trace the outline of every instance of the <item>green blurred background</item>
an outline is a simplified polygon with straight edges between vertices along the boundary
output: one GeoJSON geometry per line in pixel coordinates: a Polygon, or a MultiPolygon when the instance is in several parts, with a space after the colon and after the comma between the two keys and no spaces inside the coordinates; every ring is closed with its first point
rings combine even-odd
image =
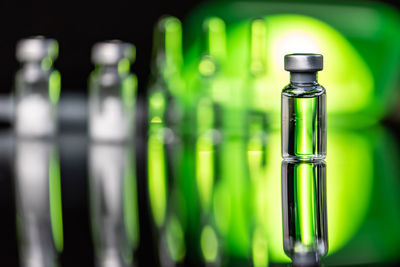
{"type": "Polygon", "coordinates": [[[400,260],[400,173],[398,169],[400,158],[398,123],[400,56],[400,14],[396,8],[379,2],[353,1],[217,1],[202,4],[191,12],[181,25],[176,19],[165,20],[165,51],[157,50],[153,51],[163,62],[154,65],[148,93],[149,105],[148,179],[149,200],[155,227],[161,236],[165,236],[167,253],[173,262],[190,263],[194,258],[209,264],[238,265],[248,263],[259,266],[287,263],[289,259],[283,252],[282,230],[280,127],[280,92],[290,79],[283,67],[283,55],[291,53],[319,53],[324,55],[324,69],[317,78],[327,91],[328,145],[327,152],[327,204],[329,251],[323,262],[328,266],[375,264],[379,265],[394,264],[400,260]]]}

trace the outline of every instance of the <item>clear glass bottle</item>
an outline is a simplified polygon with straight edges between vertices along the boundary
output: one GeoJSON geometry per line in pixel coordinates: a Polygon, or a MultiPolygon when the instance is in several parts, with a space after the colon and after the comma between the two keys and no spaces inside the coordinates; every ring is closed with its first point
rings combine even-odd
{"type": "Polygon", "coordinates": [[[22,65],[21,69],[16,73],[15,86],[15,132],[17,136],[36,138],[50,137],[55,135],[57,131],[57,106],[60,93],[60,76],[59,72],[53,69],[53,63],[58,55],[58,44],[56,40],[43,38],[39,36],[20,40],[17,45],[16,52],[17,59],[22,65]]]}
{"type": "Polygon", "coordinates": [[[325,90],[317,81],[317,72],[323,69],[323,60],[322,55],[316,54],[291,54],[285,56],[285,70],[290,71],[290,83],[283,89],[282,94],[281,128],[282,132],[282,155],[284,159],[291,160],[320,160],[326,158],[326,95],[325,90]]]}
{"type": "Polygon", "coordinates": [[[136,75],[130,73],[130,66],[135,58],[135,49],[134,45],[116,40],[96,43],[92,50],[92,61],[95,65],[95,69],[91,74],[89,80],[89,135],[92,140],[107,142],[125,142],[132,138],[134,133],[134,127],[135,109],[137,86],[137,79],[136,75]]]}
{"type": "Polygon", "coordinates": [[[304,264],[305,266],[317,264],[322,256],[326,254],[328,250],[327,219],[326,202],[326,165],[324,161],[318,161],[313,163],[307,162],[282,161],[282,196],[283,218],[283,235],[284,251],[292,260],[294,264],[304,264]]]}

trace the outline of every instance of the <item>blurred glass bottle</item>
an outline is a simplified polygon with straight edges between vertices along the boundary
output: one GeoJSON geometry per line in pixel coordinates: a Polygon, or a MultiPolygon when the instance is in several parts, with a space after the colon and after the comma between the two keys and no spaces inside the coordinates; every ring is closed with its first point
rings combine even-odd
{"type": "Polygon", "coordinates": [[[130,266],[134,261],[134,253],[139,244],[139,221],[136,176],[135,160],[133,150],[129,145],[125,146],[117,144],[91,143],[90,147],[89,162],[90,208],[92,228],[92,233],[95,249],[97,266],[130,266]]]}
{"type": "Polygon", "coordinates": [[[283,218],[283,235],[284,251],[292,260],[294,265],[309,266],[318,265],[320,258],[326,254],[328,250],[327,221],[326,198],[326,165],[324,161],[310,162],[301,162],[283,161],[282,166],[282,196],[283,218]]]}
{"type": "Polygon", "coordinates": [[[266,163],[266,146],[267,120],[266,103],[268,99],[265,94],[267,89],[266,86],[266,47],[267,49],[266,36],[267,32],[265,23],[263,19],[257,19],[251,22],[250,39],[250,59],[248,80],[245,84],[247,92],[247,122],[249,158],[250,167],[265,167],[266,163]],[[258,164],[254,164],[257,160],[258,164]]]}
{"type": "Polygon", "coordinates": [[[254,212],[253,221],[250,227],[252,243],[252,255],[253,265],[257,267],[268,266],[268,239],[262,226],[269,220],[264,213],[260,216],[258,214],[259,206],[264,204],[265,200],[258,196],[265,193],[265,183],[267,171],[267,139],[268,121],[267,104],[270,99],[267,94],[268,93],[267,72],[267,29],[264,19],[256,19],[251,22],[250,29],[249,64],[249,70],[247,79],[244,86],[246,97],[247,153],[248,165],[251,184],[251,197],[248,198],[253,200],[254,212]]]}
{"type": "Polygon", "coordinates": [[[181,23],[177,18],[168,16],[160,19],[157,23],[154,29],[153,52],[152,58],[151,75],[149,89],[149,128],[152,133],[162,128],[166,141],[174,141],[171,139],[180,134],[182,125],[182,121],[184,113],[183,92],[185,86],[181,74],[183,62],[182,49],[182,28],[181,23]]]}
{"type": "Polygon", "coordinates": [[[39,36],[20,40],[17,45],[16,52],[17,60],[23,65],[16,75],[15,86],[15,132],[17,136],[31,137],[35,138],[50,137],[55,135],[57,131],[57,104],[59,99],[61,82],[59,72],[53,69],[53,63],[58,55],[58,44],[56,40],[43,38],[39,36]]]}
{"type": "Polygon", "coordinates": [[[325,89],[317,83],[317,72],[323,69],[323,59],[322,55],[316,54],[291,54],[285,56],[285,70],[290,71],[290,83],[282,90],[282,117],[281,121],[282,139],[282,155],[284,159],[293,160],[323,160],[326,156],[326,96],[325,89]]]}
{"type": "Polygon", "coordinates": [[[210,17],[205,20],[203,24],[203,52],[198,66],[199,76],[199,82],[197,86],[195,100],[195,111],[197,135],[209,135],[216,143],[220,142],[221,136],[221,132],[223,125],[222,119],[223,105],[226,103],[229,96],[229,88],[224,72],[227,57],[226,44],[226,35],[225,24],[223,20],[217,17],[210,17]]]}
{"type": "Polygon", "coordinates": [[[15,157],[15,180],[16,196],[17,226],[19,237],[19,249],[21,266],[32,267],[40,266],[49,267],[57,266],[57,254],[62,252],[63,248],[63,225],[62,216],[61,193],[60,168],[57,150],[53,142],[41,140],[18,139],[16,144],[15,157]]]}
{"type": "Polygon", "coordinates": [[[196,138],[195,157],[195,171],[197,194],[200,206],[199,236],[197,238],[201,252],[202,260],[208,265],[215,265],[220,263],[220,248],[219,237],[213,211],[214,195],[215,186],[220,181],[219,172],[217,174],[219,158],[218,148],[222,140],[222,112],[223,104],[228,92],[227,84],[223,73],[227,55],[226,46],[226,39],[225,24],[223,20],[217,17],[210,17],[205,19],[203,23],[202,48],[202,54],[198,66],[198,80],[196,84],[193,111],[196,132],[194,134],[196,138]]]}
{"type": "Polygon", "coordinates": [[[163,135],[159,131],[150,133],[148,139],[148,192],[151,211],[154,224],[155,233],[155,241],[159,254],[159,259],[161,266],[172,266],[176,263],[180,263],[184,262],[188,250],[185,237],[186,231],[188,213],[190,213],[197,208],[191,204],[191,198],[184,198],[183,184],[191,180],[180,173],[185,171],[181,162],[183,157],[179,145],[175,147],[170,144],[166,145],[163,139],[163,135]]]}
{"type": "Polygon", "coordinates": [[[184,93],[185,85],[181,76],[183,62],[182,49],[182,24],[176,17],[167,16],[160,19],[155,26],[154,33],[151,77],[149,83],[148,103],[149,123],[148,152],[148,186],[151,209],[156,231],[155,242],[158,247],[160,266],[172,266],[185,260],[187,251],[185,239],[185,217],[186,209],[183,203],[181,179],[182,149],[182,137],[184,109],[184,93]]]}
{"type": "Polygon", "coordinates": [[[92,61],[95,65],[95,69],[91,74],[89,78],[89,135],[92,140],[110,142],[124,142],[133,137],[134,133],[136,93],[137,93],[137,79],[136,75],[130,73],[130,65],[135,59],[135,46],[131,44],[116,40],[97,43],[92,47],[92,61]]]}

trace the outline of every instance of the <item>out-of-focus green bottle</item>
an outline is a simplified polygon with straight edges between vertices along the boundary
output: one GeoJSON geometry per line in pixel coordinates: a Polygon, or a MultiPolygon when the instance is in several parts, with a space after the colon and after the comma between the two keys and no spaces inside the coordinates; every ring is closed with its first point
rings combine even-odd
{"type": "Polygon", "coordinates": [[[182,49],[182,25],[178,18],[168,16],[160,19],[154,27],[154,41],[151,76],[149,85],[148,100],[149,129],[148,134],[148,185],[149,199],[153,218],[154,226],[157,230],[155,241],[158,247],[160,258],[159,260],[170,264],[181,263],[185,261],[188,248],[185,238],[187,210],[182,200],[184,195],[182,182],[184,178],[189,181],[187,176],[182,175],[184,168],[182,164],[183,153],[182,146],[182,136],[185,126],[184,122],[185,108],[184,97],[185,83],[181,76],[183,62],[182,49]]]}
{"type": "Polygon", "coordinates": [[[181,130],[184,113],[184,108],[183,97],[185,88],[185,84],[181,76],[183,62],[182,49],[182,26],[180,21],[174,17],[163,17],[157,23],[154,30],[154,40],[150,82],[149,87],[148,101],[149,105],[149,130],[153,131],[160,128],[172,130],[174,134],[179,134],[181,130]]]}

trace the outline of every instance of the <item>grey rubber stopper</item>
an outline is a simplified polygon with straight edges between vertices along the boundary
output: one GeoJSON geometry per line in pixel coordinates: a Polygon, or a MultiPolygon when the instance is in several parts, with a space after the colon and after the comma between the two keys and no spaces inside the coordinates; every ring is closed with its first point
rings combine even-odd
{"type": "Polygon", "coordinates": [[[45,57],[49,57],[53,60],[57,58],[58,54],[58,42],[53,39],[47,39],[42,36],[36,36],[20,40],[17,44],[16,51],[16,57],[19,62],[38,61],[42,61],[45,57]]]}
{"type": "Polygon", "coordinates": [[[92,49],[92,53],[91,57],[93,63],[98,64],[117,64],[121,59],[126,58],[132,63],[135,59],[136,53],[135,46],[129,43],[125,43],[118,40],[113,40],[109,41],[106,41],[95,44],[92,49]]]}
{"type": "Polygon", "coordinates": [[[291,54],[285,55],[284,60],[284,66],[285,70],[292,72],[315,72],[319,71],[323,69],[323,56],[320,54],[309,54],[305,53],[303,54],[291,54]]]}

